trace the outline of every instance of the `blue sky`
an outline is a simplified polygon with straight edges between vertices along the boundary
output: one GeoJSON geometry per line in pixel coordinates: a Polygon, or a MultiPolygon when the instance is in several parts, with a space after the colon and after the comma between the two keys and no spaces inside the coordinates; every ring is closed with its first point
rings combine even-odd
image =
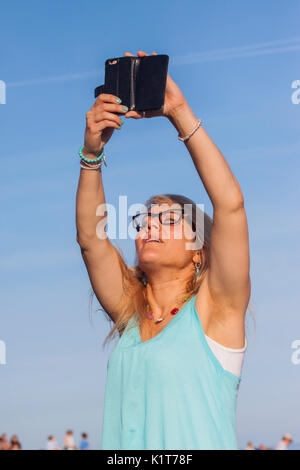
{"type": "MultiPolygon", "coordinates": [[[[0,366],[1,399],[0,404],[0,432],[18,433],[24,448],[40,449],[44,447],[47,436],[53,432],[61,444],[65,429],[74,429],[76,441],[83,430],[89,433],[93,449],[100,448],[107,359],[114,343],[103,351],[102,343],[110,327],[97,302],[93,303],[93,323],[89,318],[89,279],[76,242],[75,199],[80,167],[77,151],[83,140],[86,113],[94,102],[93,89],[104,81],[104,63],[107,58],[141,50],[170,55],[169,73],[181,88],[196,116],[203,118],[206,131],[222,151],[243,191],[249,226],[252,288],[251,305],[254,310],[256,330],[250,315],[247,320],[248,345],[237,409],[238,442],[243,448],[248,440],[272,446],[287,430],[300,442],[299,413],[300,367],[291,362],[291,342],[300,337],[299,284],[299,203],[300,106],[292,103],[292,82],[300,79],[299,1],[284,3],[277,0],[244,2],[236,1],[199,1],[103,2],[92,0],[12,1],[1,5],[0,79],[6,83],[6,104],[0,105],[1,213],[1,304],[0,339],[7,344],[7,364],[0,366]]],[[[207,213],[212,216],[212,206],[185,146],[177,140],[177,130],[164,117],[141,120],[127,119],[120,132],[116,130],[106,147],[107,165],[103,171],[106,201],[117,206],[119,195],[127,196],[128,204],[143,203],[151,195],[163,192],[181,193],[203,204],[207,213]]],[[[129,263],[134,262],[134,241],[117,240],[129,263]]]]}

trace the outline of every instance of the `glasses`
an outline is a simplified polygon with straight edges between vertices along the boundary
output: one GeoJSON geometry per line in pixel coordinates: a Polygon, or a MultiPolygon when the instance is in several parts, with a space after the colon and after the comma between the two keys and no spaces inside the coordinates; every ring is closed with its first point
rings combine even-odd
{"type": "Polygon", "coordinates": [[[137,213],[136,215],[132,216],[132,220],[133,226],[138,233],[142,229],[148,226],[148,221],[149,217],[158,217],[161,224],[164,225],[173,225],[178,224],[182,220],[182,216],[184,212],[184,209],[171,209],[173,210],[168,210],[160,212],[155,214],[150,212],[145,212],[137,213]]]}

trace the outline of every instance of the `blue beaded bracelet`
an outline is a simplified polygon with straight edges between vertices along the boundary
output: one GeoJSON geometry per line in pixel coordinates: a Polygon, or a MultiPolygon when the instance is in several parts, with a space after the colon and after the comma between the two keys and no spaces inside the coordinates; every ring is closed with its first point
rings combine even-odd
{"type": "MultiPolygon", "coordinates": [[[[80,157],[80,158],[89,163],[90,162],[97,162],[101,160],[104,156],[104,149],[102,152],[97,158],[93,159],[87,159],[82,153],[83,145],[82,145],[79,150],[78,153],[80,157]]],[[[104,161],[105,163],[105,158],[104,161]]]]}

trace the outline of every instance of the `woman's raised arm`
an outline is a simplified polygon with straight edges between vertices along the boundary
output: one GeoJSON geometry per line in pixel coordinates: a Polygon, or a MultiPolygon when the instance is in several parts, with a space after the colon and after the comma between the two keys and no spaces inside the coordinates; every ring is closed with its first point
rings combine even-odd
{"type": "MultiPolygon", "coordinates": [[[[210,198],[214,210],[210,244],[210,266],[207,273],[207,279],[210,295],[215,303],[223,307],[220,311],[224,312],[225,318],[238,316],[241,320],[247,307],[250,296],[250,278],[249,273],[250,267],[248,229],[243,196],[241,189],[228,164],[221,152],[208,135],[203,127],[199,127],[185,143],[195,165],[197,171],[210,198]]],[[[144,117],[149,118],[159,116],[167,117],[177,130],[181,137],[188,136],[198,123],[198,120],[192,111],[179,87],[168,73],[166,85],[164,105],[162,109],[157,111],[147,111],[144,117]]],[[[129,118],[140,119],[142,114],[135,111],[130,111],[124,116],[129,118]]],[[[138,51],[137,55],[141,57],[149,55],[143,51],[138,51]]],[[[133,56],[128,51],[124,56],[133,56]]],[[[156,51],[151,53],[156,56],[156,51]]]]}
{"type": "MultiPolygon", "coordinates": [[[[212,298],[218,304],[224,306],[224,314],[243,315],[247,307],[250,295],[250,277],[249,273],[250,265],[248,228],[243,195],[239,185],[222,153],[210,138],[203,127],[200,127],[185,143],[200,177],[213,205],[213,223],[210,242],[210,264],[207,276],[208,287],[212,298]]],[[[197,119],[186,102],[182,107],[176,109],[169,117],[181,137],[188,135],[196,127],[197,119]]]]}
{"type": "MultiPolygon", "coordinates": [[[[96,296],[102,306],[115,322],[119,313],[116,307],[121,297],[123,291],[122,274],[116,249],[107,237],[99,238],[95,227],[107,216],[105,210],[101,216],[95,215],[99,205],[105,209],[105,198],[101,170],[81,168],[76,197],[76,215],[77,241],[80,246],[82,256],[86,266],[91,283],[96,296]]],[[[86,125],[84,146],[82,152],[86,158],[94,159],[99,154],[112,135],[114,128],[118,129],[121,122],[119,114],[127,112],[116,101],[117,97],[109,94],[100,94],[90,110],[86,115],[86,125]]],[[[103,236],[105,224],[99,224],[103,228],[101,232],[103,236]]]]}

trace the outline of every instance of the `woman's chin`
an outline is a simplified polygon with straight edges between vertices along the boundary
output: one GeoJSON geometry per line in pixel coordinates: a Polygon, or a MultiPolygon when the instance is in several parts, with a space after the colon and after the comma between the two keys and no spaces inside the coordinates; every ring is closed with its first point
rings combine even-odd
{"type": "Polygon", "coordinates": [[[138,257],[140,263],[144,262],[142,263],[154,262],[161,259],[160,252],[156,249],[147,248],[141,250],[138,257]]]}

